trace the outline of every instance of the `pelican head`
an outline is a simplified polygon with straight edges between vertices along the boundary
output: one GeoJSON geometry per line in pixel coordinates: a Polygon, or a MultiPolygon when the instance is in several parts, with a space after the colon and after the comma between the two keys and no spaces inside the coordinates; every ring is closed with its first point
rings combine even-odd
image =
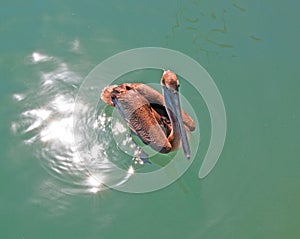
{"type": "Polygon", "coordinates": [[[164,86],[173,91],[178,91],[179,86],[179,82],[175,73],[169,70],[165,70],[163,73],[161,81],[162,86],[164,86]]]}
{"type": "Polygon", "coordinates": [[[163,90],[164,101],[166,109],[167,112],[171,121],[173,132],[174,139],[178,140],[179,136],[181,139],[181,141],[183,149],[185,154],[188,159],[190,158],[190,150],[186,132],[184,124],[182,119],[180,102],[179,97],[179,82],[175,73],[169,70],[165,70],[162,76],[161,83],[163,90]]]}

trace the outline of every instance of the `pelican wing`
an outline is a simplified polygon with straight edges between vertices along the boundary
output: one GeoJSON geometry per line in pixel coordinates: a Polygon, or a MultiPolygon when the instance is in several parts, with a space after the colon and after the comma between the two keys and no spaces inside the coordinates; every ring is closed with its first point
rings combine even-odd
{"type": "Polygon", "coordinates": [[[121,85],[114,88],[111,93],[111,98],[114,105],[120,114],[125,120],[132,131],[146,144],[151,146],[155,150],[161,152],[166,153],[171,151],[172,147],[165,133],[162,129],[160,119],[158,114],[151,106],[147,99],[142,95],[134,88],[130,88],[123,85],[121,85]]]}
{"type": "MultiPolygon", "coordinates": [[[[159,92],[148,86],[143,84],[139,84],[135,86],[137,91],[146,98],[153,108],[163,109],[164,111],[165,112],[160,111],[159,114],[162,116],[166,116],[167,118],[167,113],[165,109],[163,95],[159,93],[159,92]],[[162,107],[158,107],[159,106],[160,106],[162,107]]],[[[182,110],[181,109],[182,119],[183,121],[185,126],[190,130],[188,131],[194,131],[195,129],[195,124],[191,116],[186,113],[182,110]]]]}

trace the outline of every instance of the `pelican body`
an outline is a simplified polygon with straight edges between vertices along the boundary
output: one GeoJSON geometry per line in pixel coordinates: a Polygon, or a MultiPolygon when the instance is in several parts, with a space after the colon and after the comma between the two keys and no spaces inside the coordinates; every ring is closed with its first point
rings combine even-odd
{"type": "Polygon", "coordinates": [[[174,72],[167,70],[163,72],[161,80],[163,94],[161,94],[147,85],[139,83],[126,83],[119,85],[114,85],[104,88],[101,95],[101,99],[106,103],[116,108],[120,114],[124,119],[132,132],[138,136],[143,142],[151,147],[155,150],[162,153],[168,153],[179,148],[181,142],[185,154],[188,159],[190,158],[190,150],[187,136],[187,132],[195,130],[195,125],[193,120],[188,114],[181,110],[178,92],[179,86],[179,82],[174,72]]]}

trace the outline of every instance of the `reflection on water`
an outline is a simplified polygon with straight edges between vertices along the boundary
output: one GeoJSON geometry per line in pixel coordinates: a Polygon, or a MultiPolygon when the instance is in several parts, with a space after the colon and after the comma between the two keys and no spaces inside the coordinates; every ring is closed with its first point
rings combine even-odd
{"type": "MultiPolygon", "coordinates": [[[[38,68],[40,83],[34,88],[25,93],[17,93],[13,95],[14,100],[23,108],[18,119],[10,125],[13,132],[22,136],[25,144],[30,146],[34,151],[36,157],[40,160],[42,165],[59,183],[64,183],[57,190],[68,194],[89,193],[95,194],[102,190],[106,189],[105,182],[110,181],[110,185],[124,183],[134,173],[134,169],[131,165],[131,158],[122,165],[129,171],[125,178],[121,178],[113,173],[108,155],[118,160],[124,156],[115,148],[115,144],[111,132],[111,116],[107,116],[105,112],[101,112],[95,117],[95,109],[90,109],[84,102],[80,102],[81,106],[80,118],[87,123],[87,128],[79,130],[82,143],[76,146],[74,142],[73,115],[76,94],[82,79],[79,75],[69,69],[66,63],[55,57],[42,54],[38,52],[33,52],[29,58],[31,65],[38,68]],[[88,129],[88,125],[94,126],[88,129]]],[[[119,124],[112,130],[117,134],[121,134],[125,132],[123,124],[119,124]]],[[[54,187],[55,183],[47,181],[40,187],[54,187]]],[[[52,192],[52,195],[46,196],[49,198],[59,196],[52,190],[45,189],[48,193],[52,192]]],[[[78,50],[79,42],[75,40],[73,43],[73,48],[78,50]]]]}
{"type": "Polygon", "coordinates": [[[245,27],[245,32],[237,31],[232,27],[232,16],[235,16],[235,22],[239,17],[241,18],[245,16],[247,10],[243,5],[244,3],[240,1],[231,0],[220,2],[216,5],[208,1],[203,1],[195,0],[193,1],[180,1],[180,5],[174,17],[175,19],[174,24],[166,36],[167,45],[172,48],[176,48],[186,46],[186,50],[194,53],[196,58],[204,64],[205,59],[209,63],[212,58],[219,55],[233,57],[237,57],[236,44],[232,36],[239,39],[244,38],[256,41],[261,39],[245,27]]]}

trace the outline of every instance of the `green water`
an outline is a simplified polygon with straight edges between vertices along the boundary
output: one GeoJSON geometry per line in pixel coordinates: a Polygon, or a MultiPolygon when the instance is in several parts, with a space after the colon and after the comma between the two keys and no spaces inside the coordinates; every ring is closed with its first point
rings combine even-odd
{"type": "MultiPolygon", "coordinates": [[[[300,194],[299,128],[300,113],[299,109],[300,69],[299,45],[300,39],[298,10],[300,5],[297,1],[244,1],[236,0],[221,1],[195,0],[191,1],[101,1],[90,1],[83,3],[71,1],[2,1],[0,11],[0,68],[1,75],[0,101],[1,131],[0,146],[1,157],[0,166],[0,212],[1,238],[205,238],[299,238],[300,194]],[[91,190],[90,185],[84,185],[85,175],[78,169],[71,168],[66,162],[73,155],[69,144],[63,144],[53,136],[55,128],[60,133],[69,127],[70,104],[84,78],[98,63],[119,52],[133,48],[147,46],[156,46],[169,48],[180,51],[197,60],[210,73],[219,89],[225,104],[228,122],[225,146],[216,167],[204,180],[198,179],[198,172],[209,143],[209,118],[205,107],[198,107],[197,115],[201,125],[201,143],[194,163],[179,180],[165,188],[151,193],[137,194],[122,193],[112,189],[91,190]],[[53,125],[54,119],[60,119],[61,125],[53,125]]],[[[185,93],[191,102],[196,101],[191,91],[185,93]]],[[[69,143],[68,135],[63,135],[65,142],[69,143]]]]}

